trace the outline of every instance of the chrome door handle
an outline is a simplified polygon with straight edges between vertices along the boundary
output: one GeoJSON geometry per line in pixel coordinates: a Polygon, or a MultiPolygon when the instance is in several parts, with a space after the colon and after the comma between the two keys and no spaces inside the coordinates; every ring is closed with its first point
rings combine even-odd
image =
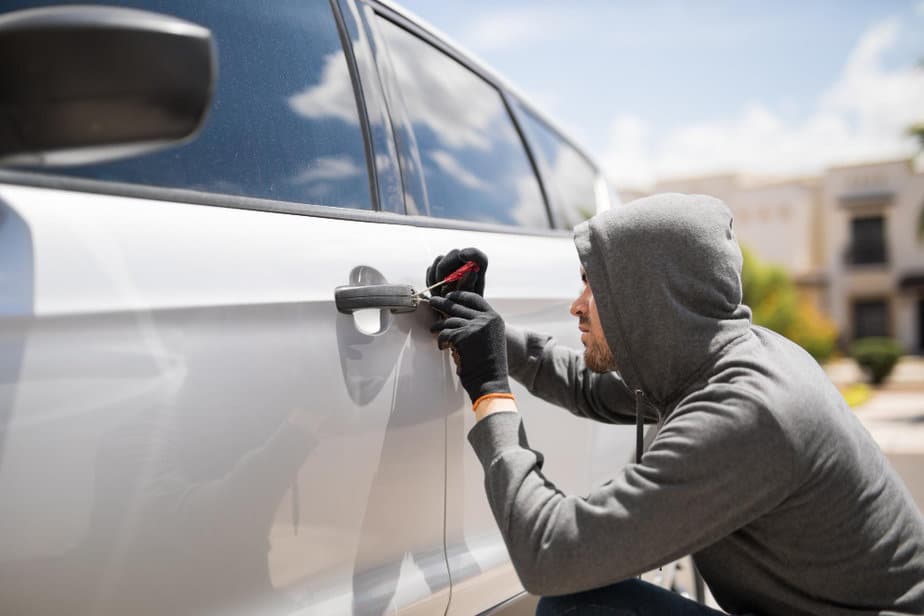
{"type": "Polygon", "coordinates": [[[398,284],[379,284],[375,285],[358,286],[354,285],[336,287],[335,292],[335,303],[338,311],[347,314],[352,314],[355,310],[368,309],[387,309],[394,313],[413,312],[417,307],[419,301],[415,296],[415,291],[410,285],[398,284]]]}

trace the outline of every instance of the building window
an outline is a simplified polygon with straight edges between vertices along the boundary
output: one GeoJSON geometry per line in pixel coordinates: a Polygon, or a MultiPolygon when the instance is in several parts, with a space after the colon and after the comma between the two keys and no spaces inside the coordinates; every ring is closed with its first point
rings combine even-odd
{"type": "Polygon", "coordinates": [[[855,218],[851,220],[851,240],[847,263],[855,265],[885,264],[887,259],[884,218],[882,215],[869,217],[855,218]]]}
{"type": "Polygon", "coordinates": [[[854,302],[853,307],[854,339],[870,337],[885,337],[890,335],[888,305],[885,300],[865,300],[854,302]]]}

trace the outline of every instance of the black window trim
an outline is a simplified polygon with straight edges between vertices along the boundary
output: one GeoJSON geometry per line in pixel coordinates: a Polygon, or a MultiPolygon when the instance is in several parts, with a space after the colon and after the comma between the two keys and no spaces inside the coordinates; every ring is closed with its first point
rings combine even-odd
{"type": "Polygon", "coordinates": [[[330,5],[346,60],[356,103],[366,160],[367,178],[369,186],[372,211],[381,211],[380,194],[377,172],[374,165],[375,157],[372,144],[372,137],[364,93],[359,78],[359,71],[354,54],[351,40],[339,4],[336,0],[327,0],[330,5]]]}

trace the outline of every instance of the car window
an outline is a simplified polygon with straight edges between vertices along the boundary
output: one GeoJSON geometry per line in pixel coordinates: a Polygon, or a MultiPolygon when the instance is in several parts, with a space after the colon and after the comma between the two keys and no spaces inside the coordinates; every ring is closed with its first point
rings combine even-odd
{"type": "Polygon", "coordinates": [[[596,191],[597,170],[584,156],[544,122],[522,106],[517,104],[517,114],[526,137],[538,159],[553,208],[556,227],[568,229],[589,218],[596,212],[596,191]]]}
{"type": "Polygon", "coordinates": [[[379,28],[385,40],[397,83],[418,149],[431,216],[547,229],[550,225],[539,183],[518,132],[498,90],[478,75],[435,47],[387,19],[379,18],[379,28]]]}
{"type": "MultiPolygon", "coordinates": [[[[218,74],[214,99],[203,129],[190,142],[130,159],[40,171],[94,179],[343,207],[371,209],[372,201],[362,131],[350,74],[331,6],[327,0],[250,0],[241,3],[224,0],[129,0],[117,2],[94,0],[94,4],[115,4],[176,16],[211,29],[218,52],[218,74]]],[[[82,2],[30,2],[6,0],[1,11],[51,4],[78,4],[82,2]]]]}

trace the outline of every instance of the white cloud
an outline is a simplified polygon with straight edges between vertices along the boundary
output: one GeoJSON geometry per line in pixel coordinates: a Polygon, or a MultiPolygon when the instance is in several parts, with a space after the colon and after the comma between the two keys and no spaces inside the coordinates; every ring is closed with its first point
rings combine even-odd
{"type": "Polygon", "coordinates": [[[490,130],[506,112],[500,100],[481,79],[460,68],[453,60],[431,51],[428,45],[406,34],[395,26],[385,26],[385,32],[392,64],[401,86],[401,94],[414,122],[428,126],[443,145],[450,149],[469,148],[489,150],[494,136],[490,130]]]}
{"type": "Polygon", "coordinates": [[[443,172],[452,177],[461,184],[469,188],[477,190],[486,191],[491,187],[469,171],[455,158],[448,152],[441,150],[432,150],[428,154],[440,168],[443,172]]]}
{"type": "Polygon", "coordinates": [[[529,6],[527,7],[513,7],[497,10],[479,17],[465,32],[460,39],[472,48],[483,51],[494,51],[510,49],[523,49],[535,44],[560,39],[571,34],[579,24],[575,11],[549,6],[529,6]]]}
{"type": "Polygon", "coordinates": [[[361,176],[365,174],[365,169],[360,167],[348,156],[320,157],[291,180],[292,184],[309,184],[317,182],[337,181],[361,176]]]}
{"type": "Polygon", "coordinates": [[[640,117],[628,114],[620,114],[615,119],[610,129],[609,141],[611,145],[604,154],[602,163],[608,174],[619,185],[624,183],[635,186],[652,184],[655,179],[655,164],[649,142],[649,129],[646,122],[640,117]]]}
{"type": "Polygon", "coordinates": [[[352,84],[345,58],[342,53],[335,52],[326,56],[320,82],[289,97],[288,102],[291,109],[298,114],[311,119],[321,119],[329,117],[338,118],[349,123],[358,124],[358,118],[352,84]]]}
{"type": "Polygon", "coordinates": [[[924,0],[917,5],[916,10],[918,14],[924,16],[924,0]]]}
{"type": "Polygon", "coordinates": [[[906,127],[924,116],[924,74],[916,67],[886,70],[881,58],[896,44],[899,30],[897,21],[889,20],[870,28],[850,54],[838,79],[823,93],[809,117],[798,123],[788,122],[766,104],[753,101],[729,119],[694,124],[673,130],[657,143],[651,143],[648,120],[635,116],[619,116],[612,125],[610,144],[603,156],[604,167],[619,186],[648,186],[658,178],[729,172],[741,172],[764,175],[791,175],[815,173],[830,165],[907,156],[914,153],[913,142],[903,135],[906,127]]]}

